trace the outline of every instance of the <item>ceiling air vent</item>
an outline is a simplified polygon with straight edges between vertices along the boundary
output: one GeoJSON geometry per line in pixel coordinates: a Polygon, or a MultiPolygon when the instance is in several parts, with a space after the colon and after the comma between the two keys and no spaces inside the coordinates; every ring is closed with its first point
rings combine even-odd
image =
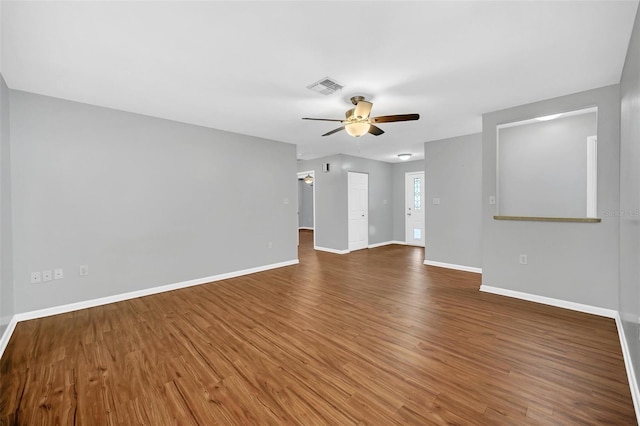
{"type": "Polygon", "coordinates": [[[320,93],[324,95],[329,95],[337,91],[342,90],[344,86],[336,81],[328,77],[326,77],[306,87],[313,91],[320,93]]]}

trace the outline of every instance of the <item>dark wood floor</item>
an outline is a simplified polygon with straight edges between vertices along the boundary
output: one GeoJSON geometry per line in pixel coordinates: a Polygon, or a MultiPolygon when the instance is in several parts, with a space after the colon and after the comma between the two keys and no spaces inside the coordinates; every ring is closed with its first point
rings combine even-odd
{"type": "Polygon", "coordinates": [[[177,424],[301,424],[305,425],[392,424],[459,424],[518,425],[523,424],[630,425],[636,422],[614,320],[593,316],[479,292],[480,277],[476,274],[423,266],[423,249],[396,245],[339,255],[312,251],[311,233],[302,231],[299,265],[18,324],[0,365],[0,424],[40,425],[177,424]]]}

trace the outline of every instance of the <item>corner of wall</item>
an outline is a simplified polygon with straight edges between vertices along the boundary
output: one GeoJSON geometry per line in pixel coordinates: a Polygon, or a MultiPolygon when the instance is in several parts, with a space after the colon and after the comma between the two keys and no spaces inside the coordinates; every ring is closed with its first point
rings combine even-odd
{"type": "Polygon", "coordinates": [[[7,332],[15,310],[13,274],[13,237],[12,202],[11,167],[9,107],[9,91],[1,72],[0,75],[0,332],[7,332]]]}

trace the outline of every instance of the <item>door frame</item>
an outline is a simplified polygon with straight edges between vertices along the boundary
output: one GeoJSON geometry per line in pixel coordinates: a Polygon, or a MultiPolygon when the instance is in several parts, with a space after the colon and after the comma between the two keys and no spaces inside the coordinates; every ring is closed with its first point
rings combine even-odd
{"type": "MultiPolygon", "coordinates": [[[[314,248],[315,250],[316,244],[317,229],[316,222],[316,189],[317,181],[315,176],[315,172],[316,171],[312,170],[307,171],[297,172],[297,179],[303,178],[310,174],[313,178],[312,192],[313,208],[313,238],[314,248]]],[[[298,221],[296,225],[296,229],[298,233],[298,239],[299,237],[299,199],[298,201],[298,221]]]]}
{"type": "Polygon", "coordinates": [[[403,207],[404,215],[404,228],[405,244],[420,247],[426,247],[426,237],[425,233],[426,223],[426,205],[424,196],[425,170],[419,171],[405,172],[404,187],[404,203],[403,207]],[[408,190],[407,185],[407,181],[408,177],[413,174],[422,174],[422,210],[423,218],[422,229],[422,233],[424,244],[413,244],[408,241],[408,230],[407,209],[408,203],[407,196],[408,190]]]}

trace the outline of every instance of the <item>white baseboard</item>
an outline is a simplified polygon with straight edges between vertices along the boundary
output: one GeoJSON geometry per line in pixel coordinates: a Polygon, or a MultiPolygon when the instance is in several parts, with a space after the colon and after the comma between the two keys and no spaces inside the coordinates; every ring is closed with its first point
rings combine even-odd
{"type": "Polygon", "coordinates": [[[192,280],[134,291],[95,299],[26,312],[15,314],[12,319],[7,329],[0,338],[0,357],[1,357],[18,322],[50,316],[122,301],[165,292],[213,282],[238,277],[277,268],[299,264],[299,259],[293,260],[246,269],[192,280]]]}
{"type": "MultiPolygon", "coordinates": [[[[347,254],[351,252],[350,250],[340,250],[329,248],[318,246],[314,246],[314,250],[323,251],[336,254],[347,254]]],[[[403,245],[407,245],[405,242],[392,240],[392,241],[377,243],[368,245],[367,248],[370,249],[388,245],[396,244],[403,245]]]]}
{"type": "Polygon", "coordinates": [[[522,292],[506,289],[484,285],[481,284],[480,291],[505,296],[530,301],[571,310],[611,318],[615,318],[617,314],[616,310],[588,305],[557,299],[522,292]]]}
{"type": "Polygon", "coordinates": [[[309,230],[313,231],[315,229],[312,227],[300,227],[297,229],[302,230],[309,230]]]}
{"type": "Polygon", "coordinates": [[[7,327],[4,332],[0,338],[0,358],[1,358],[8,344],[12,334],[16,326],[18,321],[15,314],[9,322],[7,327]]]}
{"type": "Polygon", "coordinates": [[[637,421],[640,423],[640,389],[637,381],[630,351],[628,345],[621,318],[619,312],[616,312],[615,319],[623,355],[625,367],[632,397],[637,421]]]}
{"type": "Polygon", "coordinates": [[[397,244],[393,241],[385,241],[387,242],[376,243],[368,245],[367,248],[371,249],[374,248],[380,247],[393,244],[397,244]]]}
{"type": "Polygon", "coordinates": [[[340,250],[329,248],[318,246],[314,246],[314,248],[315,250],[327,252],[337,254],[347,254],[351,252],[348,250],[340,250]]]}
{"type": "Polygon", "coordinates": [[[434,261],[428,260],[424,260],[424,264],[429,266],[433,266],[451,269],[469,272],[478,273],[482,274],[482,268],[475,267],[463,265],[452,264],[434,261]]]}
{"type": "Polygon", "coordinates": [[[389,244],[395,244],[408,246],[417,247],[423,247],[424,249],[425,245],[423,244],[415,244],[409,243],[405,241],[395,240],[393,240],[388,243],[389,244]]]}

